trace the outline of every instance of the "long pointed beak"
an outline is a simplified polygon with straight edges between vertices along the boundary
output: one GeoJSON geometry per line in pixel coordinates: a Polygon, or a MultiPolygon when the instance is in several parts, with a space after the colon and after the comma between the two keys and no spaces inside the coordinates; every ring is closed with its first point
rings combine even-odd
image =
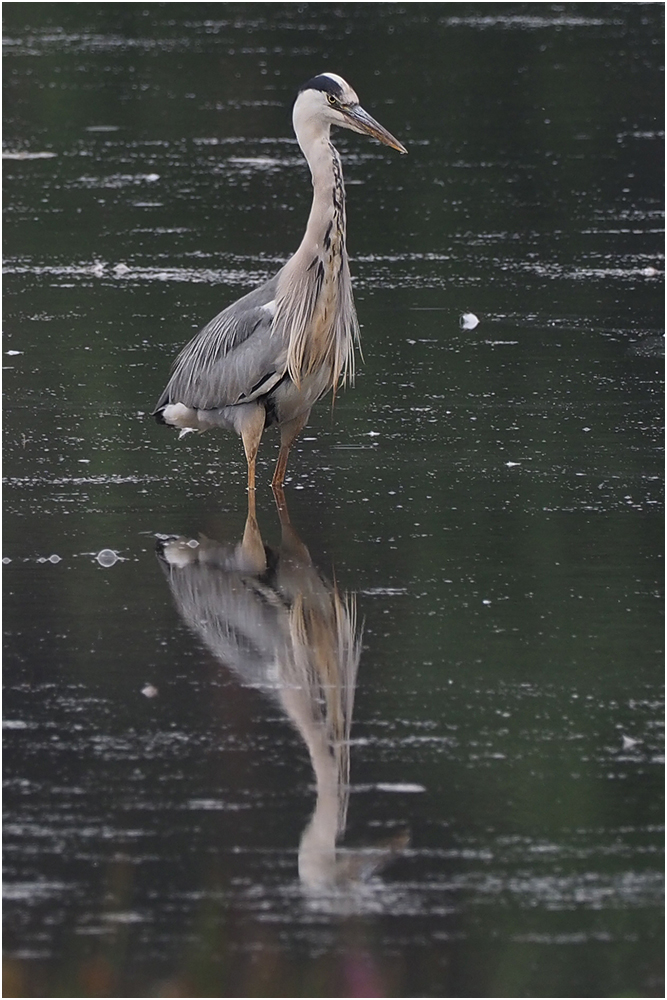
{"type": "Polygon", "coordinates": [[[401,142],[392,135],[363,109],[359,104],[355,106],[342,107],[338,109],[345,117],[349,123],[348,127],[355,131],[369,135],[403,154],[408,152],[401,142]]]}

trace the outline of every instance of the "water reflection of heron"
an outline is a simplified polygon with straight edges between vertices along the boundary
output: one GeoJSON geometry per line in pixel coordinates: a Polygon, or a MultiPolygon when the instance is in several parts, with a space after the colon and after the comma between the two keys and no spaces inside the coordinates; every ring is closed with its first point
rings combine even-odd
{"type": "Polygon", "coordinates": [[[300,839],[299,873],[303,886],[314,890],[346,885],[361,880],[383,866],[407,841],[404,833],[380,846],[368,850],[340,851],[336,846],[345,829],[349,794],[350,732],[361,641],[354,597],[344,596],[315,569],[308,551],[294,530],[284,504],[280,506],[281,546],[275,550],[265,547],[251,505],[241,543],[228,546],[202,536],[196,540],[178,536],[158,542],[158,552],[180,615],[220,662],[232,669],[242,682],[265,688],[275,698],[306,744],[315,775],[317,799],[315,809],[300,839]]]}

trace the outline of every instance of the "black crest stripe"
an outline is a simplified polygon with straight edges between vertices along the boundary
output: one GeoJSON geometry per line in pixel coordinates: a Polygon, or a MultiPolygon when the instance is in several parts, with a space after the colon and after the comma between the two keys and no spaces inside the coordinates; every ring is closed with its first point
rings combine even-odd
{"type": "Polygon", "coordinates": [[[321,74],[311,79],[300,87],[299,93],[312,89],[329,93],[337,97],[341,97],[343,92],[341,86],[334,80],[325,74],[321,74]]]}

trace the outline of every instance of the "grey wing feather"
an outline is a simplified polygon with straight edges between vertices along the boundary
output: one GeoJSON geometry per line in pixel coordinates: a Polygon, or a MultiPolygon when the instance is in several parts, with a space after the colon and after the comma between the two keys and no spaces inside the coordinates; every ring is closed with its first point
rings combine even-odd
{"type": "Polygon", "coordinates": [[[263,306],[275,300],[278,280],[276,276],[228,307],[210,321],[186,346],[176,360],[167,386],[156,406],[156,411],[168,403],[180,403],[198,409],[211,409],[246,402],[265,394],[284,377],[287,361],[287,349],[283,339],[272,332],[273,314],[263,306]]]}

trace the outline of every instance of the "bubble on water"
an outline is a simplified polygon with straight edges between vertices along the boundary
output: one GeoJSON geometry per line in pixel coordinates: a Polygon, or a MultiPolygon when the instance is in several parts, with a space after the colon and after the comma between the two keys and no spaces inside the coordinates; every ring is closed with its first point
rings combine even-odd
{"type": "Polygon", "coordinates": [[[8,564],[12,561],[10,557],[3,557],[2,561],[3,565],[7,565],[8,564]]]}
{"type": "Polygon", "coordinates": [[[119,557],[115,551],[106,548],[101,550],[96,556],[98,563],[102,566],[106,568],[113,566],[117,562],[119,557]]]}
{"type": "Polygon", "coordinates": [[[48,557],[48,561],[54,565],[60,562],[61,561],[61,557],[60,556],[56,554],[52,554],[52,555],[48,557]]]}
{"type": "Polygon", "coordinates": [[[141,689],[141,693],[147,698],[155,698],[158,694],[158,689],[151,684],[147,682],[144,687],[141,689]]]}
{"type": "Polygon", "coordinates": [[[478,326],[480,321],[476,315],[470,312],[461,315],[460,320],[460,327],[465,330],[473,330],[478,326]]]}

